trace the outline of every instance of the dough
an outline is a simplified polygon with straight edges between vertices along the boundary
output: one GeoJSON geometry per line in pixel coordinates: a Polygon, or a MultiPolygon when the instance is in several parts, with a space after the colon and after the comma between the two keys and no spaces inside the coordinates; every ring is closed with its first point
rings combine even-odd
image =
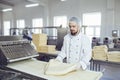
{"type": "Polygon", "coordinates": [[[49,62],[40,61],[32,59],[28,59],[26,60],[20,61],[8,64],[7,67],[21,72],[29,74],[35,76],[43,78],[49,80],[100,80],[100,79],[102,76],[103,75],[102,72],[91,71],[87,70],[84,71],[79,69],[80,70],[75,71],[63,76],[64,75],[61,76],[47,75],[44,74],[45,70],[44,72],[45,67],[48,63],[49,62]]]}
{"type": "Polygon", "coordinates": [[[75,71],[77,67],[77,65],[75,64],[63,63],[53,59],[52,60],[51,59],[47,65],[46,64],[45,73],[47,75],[64,75],[71,72],[75,71]]]}

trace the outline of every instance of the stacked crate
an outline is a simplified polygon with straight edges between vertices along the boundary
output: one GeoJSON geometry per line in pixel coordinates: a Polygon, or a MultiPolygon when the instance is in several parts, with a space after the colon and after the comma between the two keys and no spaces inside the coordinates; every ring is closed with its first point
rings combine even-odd
{"type": "Polygon", "coordinates": [[[96,60],[101,60],[106,61],[107,59],[107,55],[108,49],[106,45],[102,45],[100,46],[94,46],[92,53],[93,53],[92,56],[93,59],[96,60]]]}
{"type": "Polygon", "coordinates": [[[54,53],[56,51],[55,48],[57,46],[53,45],[47,45],[47,35],[45,34],[34,34],[32,35],[33,41],[33,42],[35,45],[38,52],[50,53],[54,53]]]}
{"type": "Polygon", "coordinates": [[[47,35],[45,34],[33,34],[32,36],[33,42],[37,48],[42,45],[47,45],[47,35]]]}
{"type": "Polygon", "coordinates": [[[115,62],[120,62],[120,51],[112,51],[108,52],[108,61],[115,62]]]}
{"type": "Polygon", "coordinates": [[[40,52],[51,53],[55,53],[56,49],[55,51],[55,45],[41,45],[43,46],[39,46],[38,51],[40,52]]]}
{"type": "Polygon", "coordinates": [[[95,46],[92,51],[92,58],[95,60],[100,60],[114,62],[120,62],[120,51],[109,51],[108,53],[108,49],[107,46],[103,45],[99,46],[95,46]]]}

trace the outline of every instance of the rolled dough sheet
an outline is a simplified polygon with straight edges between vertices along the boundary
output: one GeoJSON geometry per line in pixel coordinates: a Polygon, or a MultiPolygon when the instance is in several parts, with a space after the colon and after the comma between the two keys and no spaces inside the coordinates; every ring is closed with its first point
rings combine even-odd
{"type": "Polygon", "coordinates": [[[8,64],[7,68],[8,66],[9,68],[17,70],[23,72],[36,76],[44,78],[50,80],[74,80],[72,79],[77,80],[98,80],[102,77],[102,73],[101,72],[89,71],[83,71],[77,70],[79,71],[72,72],[68,74],[63,76],[59,76],[45,75],[44,73],[45,67],[47,64],[47,62],[40,61],[31,59],[30,60],[26,60],[13,63],[8,64]]]}
{"type": "Polygon", "coordinates": [[[53,59],[51,59],[48,63],[45,70],[45,74],[48,75],[64,75],[74,71],[76,71],[76,69],[77,65],[75,64],[73,64],[63,63],[53,59]]]}

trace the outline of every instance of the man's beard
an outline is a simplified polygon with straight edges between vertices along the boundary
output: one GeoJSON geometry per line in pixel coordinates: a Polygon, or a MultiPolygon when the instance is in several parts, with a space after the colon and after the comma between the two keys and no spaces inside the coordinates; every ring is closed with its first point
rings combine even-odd
{"type": "Polygon", "coordinates": [[[73,32],[75,33],[71,32],[71,36],[72,34],[73,36],[77,34],[78,32],[79,31],[75,32],[73,32]]]}

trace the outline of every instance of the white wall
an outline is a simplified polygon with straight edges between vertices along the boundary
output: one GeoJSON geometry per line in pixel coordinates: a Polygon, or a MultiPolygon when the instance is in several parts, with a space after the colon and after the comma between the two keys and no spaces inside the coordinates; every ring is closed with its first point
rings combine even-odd
{"type": "Polygon", "coordinates": [[[73,16],[79,17],[82,21],[82,15],[83,13],[100,12],[102,13],[102,19],[101,32],[101,36],[102,38],[106,36],[110,36],[111,38],[111,33],[112,29],[120,29],[116,26],[120,26],[120,0],[67,0],[66,2],[62,2],[59,0],[47,0],[43,3],[46,5],[37,7],[30,8],[26,8],[24,7],[25,3],[18,5],[13,8],[13,12],[12,13],[8,12],[9,13],[3,13],[3,20],[7,20],[9,19],[15,24],[12,24],[12,26],[16,27],[16,20],[19,19],[25,19],[26,21],[26,25],[31,26],[32,26],[32,18],[36,18],[40,17],[44,19],[44,26],[53,26],[53,17],[56,16],[66,15],[68,18],[68,19],[73,16]]]}
{"type": "MultiPolygon", "coordinates": [[[[40,5],[40,6],[28,8],[25,7],[25,3],[19,5],[16,5],[14,8],[13,6],[13,11],[11,12],[4,12],[3,15],[3,20],[11,20],[12,18],[13,24],[14,22],[13,27],[16,27],[16,20],[19,19],[25,19],[26,23],[25,21],[25,25],[30,26],[32,26],[32,19],[35,18],[46,18],[46,13],[48,12],[44,9],[47,9],[45,7],[40,5]]],[[[44,25],[46,25],[46,21],[44,21],[44,25]]]]}
{"type": "Polygon", "coordinates": [[[2,11],[0,11],[0,35],[2,35],[2,11]]]}
{"type": "Polygon", "coordinates": [[[53,24],[53,17],[55,16],[59,16],[64,15],[68,17],[69,19],[69,16],[78,16],[79,18],[79,12],[78,14],[79,7],[79,3],[78,5],[79,1],[80,0],[69,0],[65,2],[61,2],[60,0],[49,0],[49,16],[50,18],[49,19],[51,27],[53,24]]]}
{"type": "Polygon", "coordinates": [[[32,19],[35,18],[43,18],[44,14],[44,11],[42,6],[35,7],[29,8],[25,8],[25,6],[23,5],[19,5],[15,7],[14,10],[14,16],[15,20],[20,19],[25,19],[26,23],[25,21],[25,25],[30,26],[32,26],[32,19]]]}
{"type": "Polygon", "coordinates": [[[82,17],[82,13],[93,12],[98,11],[102,11],[103,12],[105,10],[106,6],[106,0],[67,0],[66,2],[62,2],[59,0],[50,0],[49,3],[49,11],[51,19],[54,17],[52,16],[67,15],[69,19],[71,16],[76,16],[80,18],[82,18],[81,15],[82,17]]]}
{"type": "Polygon", "coordinates": [[[67,15],[68,19],[73,16],[77,16],[78,17],[82,20],[82,14],[85,13],[96,12],[100,12],[102,13],[102,17],[101,32],[101,38],[108,36],[112,37],[111,36],[112,29],[115,29],[115,25],[118,24],[120,24],[119,20],[120,18],[119,19],[120,13],[119,15],[120,11],[120,0],[68,0],[65,2],[60,2],[60,0],[50,0],[49,3],[50,23],[50,25],[53,25],[53,18],[54,16],[67,15]]]}
{"type": "MultiPolygon", "coordinates": [[[[9,11],[11,12],[3,12],[2,15],[3,13],[2,20],[3,18],[2,26],[4,27],[3,24],[4,21],[10,21],[12,23],[10,25],[12,29],[13,25],[13,22],[14,18],[13,20],[14,15],[13,17],[13,12],[9,11]]],[[[4,31],[4,29],[3,27],[2,31],[4,31]]]]}
{"type": "Polygon", "coordinates": [[[116,0],[115,3],[115,29],[119,29],[120,32],[120,0],[116,0]]]}

